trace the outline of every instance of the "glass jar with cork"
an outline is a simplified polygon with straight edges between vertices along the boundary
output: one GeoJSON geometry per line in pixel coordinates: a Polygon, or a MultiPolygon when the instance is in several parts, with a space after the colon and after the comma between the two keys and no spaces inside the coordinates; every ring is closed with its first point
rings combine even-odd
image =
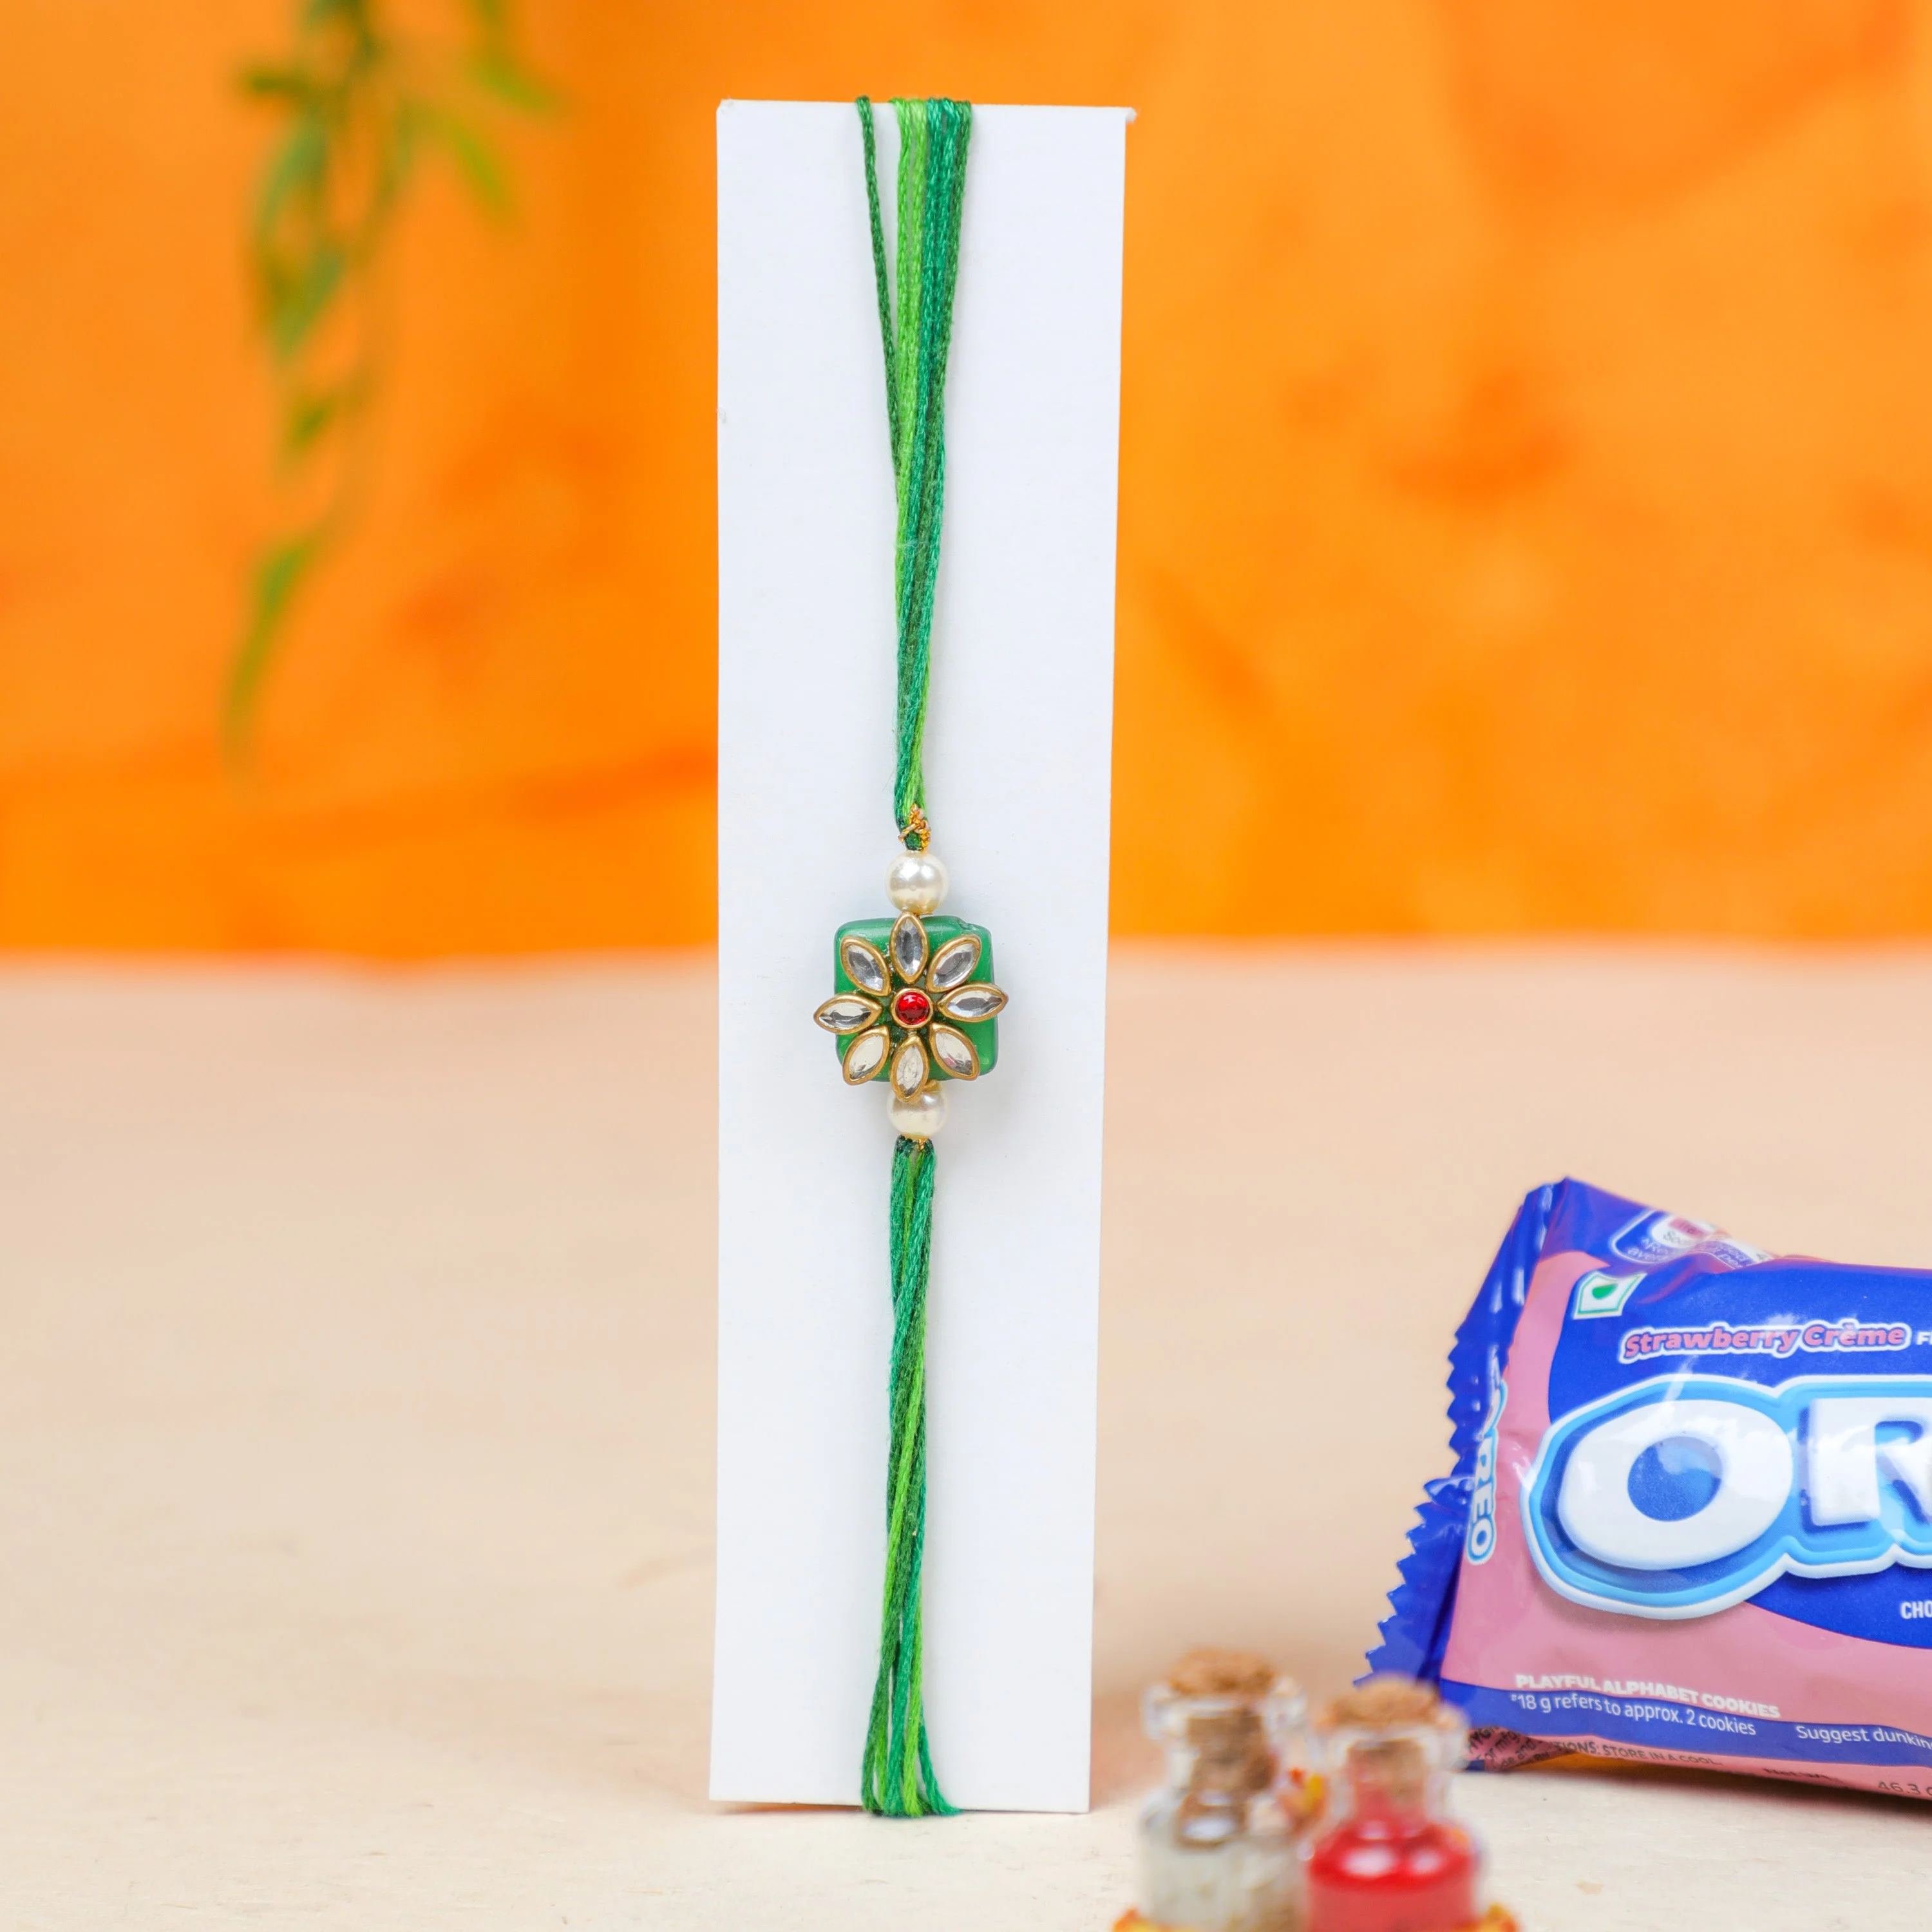
{"type": "Polygon", "coordinates": [[[1334,1701],[1314,1728],[1315,1756],[1323,1774],[1328,1810],[1306,1859],[1306,1932],[1515,1932],[1514,1919],[1502,1907],[1478,1906],[1483,1865],[1477,1841],[1445,1811],[1448,1775],[1464,1762],[1467,1735],[1461,1714],[1427,1686],[1400,1676],[1375,1676],[1334,1701]]]}
{"type": "Polygon", "coordinates": [[[1148,1803],[1139,1823],[1142,1911],[1123,1923],[1198,1932],[1297,1932],[1302,1918],[1297,1836],[1313,1799],[1300,1758],[1305,1701],[1298,1688],[1262,1658],[1246,1652],[1204,1648],[1189,1653],[1143,1699],[1145,1729],[1166,1754],[1166,1782],[1148,1803]]]}

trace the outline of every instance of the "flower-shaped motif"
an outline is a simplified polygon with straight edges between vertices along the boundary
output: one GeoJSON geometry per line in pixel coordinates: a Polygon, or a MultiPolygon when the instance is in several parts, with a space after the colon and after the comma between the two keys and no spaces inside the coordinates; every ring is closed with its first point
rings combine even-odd
{"type": "Polygon", "coordinates": [[[819,1025],[841,1038],[842,1072],[848,1084],[860,1084],[886,1075],[896,1094],[910,1100],[939,1075],[960,1080],[974,1080],[982,1071],[982,1052],[964,1029],[993,1019],[1006,1004],[1006,995],[996,985],[976,978],[985,949],[980,932],[970,929],[935,939],[918,916],[907,912],[894,922],[884,950],[856,931],[842,930],[838,941],[839,964],[852,988],[824,1001],[813,1016],[819,1025]]]}

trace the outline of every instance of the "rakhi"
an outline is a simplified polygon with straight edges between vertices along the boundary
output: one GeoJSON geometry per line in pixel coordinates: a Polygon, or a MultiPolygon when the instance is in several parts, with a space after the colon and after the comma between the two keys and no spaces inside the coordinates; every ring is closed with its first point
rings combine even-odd
{"type": "Polygon", "coordinates": [[[944,488],[944,402],[971,110],[968,104],[940,98],[892,102],[900,134],[896,270],[888,273],[880,211],[872,102],[858,99],[878,307],[884,354],[887,424],[896,488],[896,594],[898,680],[893,819],[903,850],[889,868],[886,889],[897,916],[850,922],[834,937],[833,993],[813,1016],[835,1037],[844,1082],[855,1087],[884,1081],[895,1140],[890,1190],[889,1258],[894,1322],[890,1359],[886,1548],[878,1664],[862,1762],[861,1799],[868,1810],[896,1816],[950,1814],[932,1763],[922,1703],[922,1574],[926,1507],[926,1318],[938,1133],[946,1116],[944,1082],[976,1080],[997,1063],[997,1018],[1007,998],[994,982],[991,938],[984,928],[938,913],[949,887],[946,868],[932,849],[922,758],[944,488]]]}

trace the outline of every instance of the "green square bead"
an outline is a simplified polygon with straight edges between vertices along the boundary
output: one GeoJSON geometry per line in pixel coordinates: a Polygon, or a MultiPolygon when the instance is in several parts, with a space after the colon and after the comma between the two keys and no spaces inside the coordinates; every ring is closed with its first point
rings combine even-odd
{"type": "MultiPolygon", "coordinates": [[[[890,938],[898,919],[896,916],[850,922],[839,927],[833,940],[833,994],[856,993],[868,998],[844,970],[842,944],[848,936],[856,936],[870,943],[890,960],[890,938]]],[[[972,983],[995,981],[993,951],[989,933],[983,928],[946,915],[933,915],[920,920],[928,936],[929,958],[952,940],[968,934],[980,940],[980,955],[972,983]]],[[[976,1022],[948,1019],[946,1022],[970,1040],[980,1058],[981,1078],[994,1068],[998,1058],[998,1022],[997,1016],[976,1022]]],[[[929,1074],[934,1081],[950,1081],[955,1078],[928,1054],[929,1074]]],[[[841,1063],[854,1036],[836,1038],[832,1042],[841,1063]]],[[[891,1061],[890,1053],[873,1081],[887,1078],[891,1061]]],[[[895,1047],[907,1030],[890,1022],[895,1047]]]]}

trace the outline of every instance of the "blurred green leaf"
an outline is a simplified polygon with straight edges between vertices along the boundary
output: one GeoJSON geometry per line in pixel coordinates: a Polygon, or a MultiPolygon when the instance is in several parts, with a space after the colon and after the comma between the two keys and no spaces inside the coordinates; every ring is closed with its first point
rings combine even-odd
{"type": "Polygon", "coordinates": [[[303,26],[313,29],[339,23],[352,29],[361,38],[374,38],[374,28],[370,0],[307,0],[300,13],[303,26]]]}
{"type": "Polygon", "coordinates": [[[257,236],[266,236],[290,206],[299,200],[313,202],[321,196],[326,184],[331,158],[328,130],[320,117],[304,112],[272,156],[257,195],[254,227],[257,236]]]}
{"type": "Polygon", "coordinates": [[[398,103],[385,132],[371,212],[386,212],[400,195],[419,156],[426,104],[414,97],[405,96],[398,103]]]}
{"type": "Polygon", "coordinates": [[[280,99],[305,104],[313,100],[317,91],[317,83],[308,70],[299,67],[258,65],[243,68],[237,80],[242,93],[257,98],[280,99]]]}
{"type": "Polygon", "coordinates": [[[564,104],[562,94],[516,60],[506,50],[491,46],[473,54],[468,64],[469,74],[478,87],[506,104],[526,112],[541,115],[555,114],[564,104]]]}
{"type": "Polygon", "coordinates": [[[332,241],[319,244],[305,259],[272,310],[268,320],[272,345],[278,359],[286,362],[295,355],[328,310],[341,287],[348,264],[344,251],[332,241]]]}
{"type": "Polygon", "coordinates": [[[296,461],[358,406],[362,398],[362,385],[352,380],[322,390],[296,391],[288,399],[284,411],[282,452],[285,461],[296,461]]]}
{"type": "Polygon", "coordinates": [[[393,0],[290,0],[292,43],[280,58],[254,63],[236,76],[238,91],[275,116],[278,130],[254,196],[247,233],[247,264],[257,298],[258,326],[278,374],[278,439],[283,464],[319,485],[328,478],[329,502],[307,529],[265,547],[251,566],[243,634],[230,663],[223,703],[224,736],[233,756],[243,753],[264,680],[280,654],[293,600],[347,521],[355,436],[381,380],[379,329],[325,332],[321,325],[338,312],[369,320],[374,280],[394,212],[427,147],[446,154],[480,206],[494,218],[508,215],[514,201],[511,174],[488,130],[493,112],[550,112],[562,96],[520,62],[514,31],[514,0],[454,0],[463,42],[443,47],[392,37],[388,28],[393,0]]]}
{"type": "Polygon", "coordinates": [[[504,218],[512,212],[513,197],[505,166],[494,146],[477,130],[460,118],[442,108],[425,108],[419,122],[423,133],[439,143],[456,164],[479,204],[494,218],[504,218]]]}
{"type": "Polygon", "coordinates": [[[268,546],[258,556],[253,574],[247,620],[242,640],[230,662],[224,695],[224,738],[231,760],[244,756],[264,677],[280,642],[293,596],[323,547],[324,527],[318,526],[268,546]]]}

